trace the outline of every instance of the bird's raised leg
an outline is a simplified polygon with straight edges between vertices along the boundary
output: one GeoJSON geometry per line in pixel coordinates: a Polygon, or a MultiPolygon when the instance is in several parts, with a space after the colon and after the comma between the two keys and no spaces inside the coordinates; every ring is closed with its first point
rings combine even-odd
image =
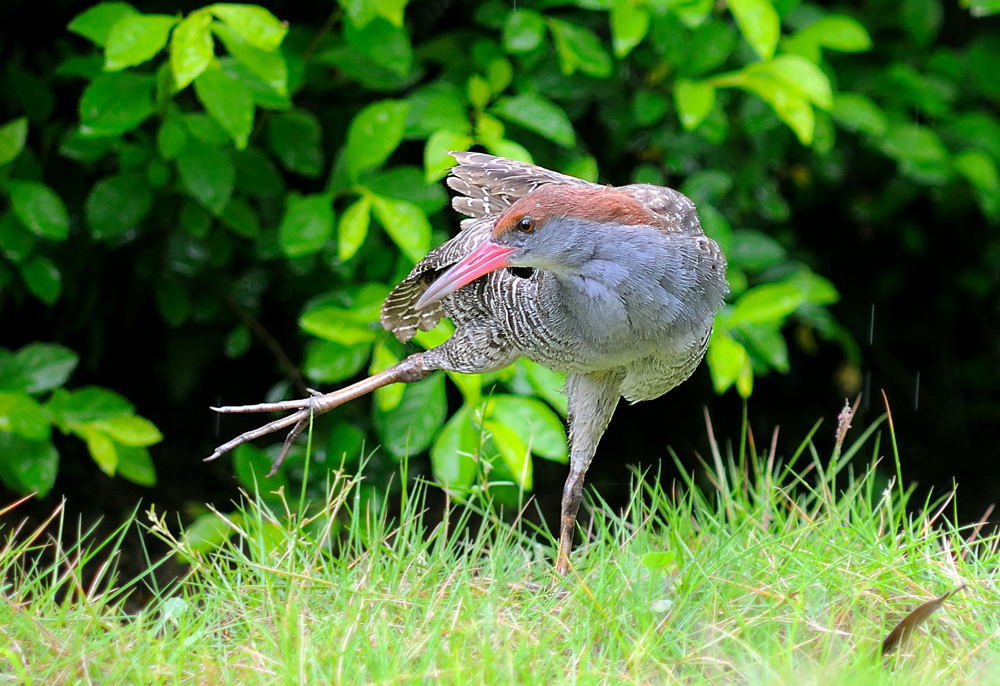
{"type": "Polygon", "coordinates": [[[428,352],[413,354],[392,367],[339,390],[324,394],[315,393],[308,398],[297,400],[239,406],[212,407],[214,411],[221,413],[246,413],[294,410],[292,414],[242,434],[216,448],[206,461],[215,459],[242,444],[290,426],[292,428],[279,456],[272,467],[272,475],[281,464],[295,439],[312,417],[326,413],[344,403],[367,394],[385,385],[399,382],[408,383],[420,380],[439,367],[427,358],[428,352]]]}
{"type": "Polygon", "coordinates": [[[556,561],[556,572],[561,575],[568,573],[578,510],[581,502],[585,475],[594,456],[598,444],[607,427],[620,396],[620,384],[624,374],[620,369],[602,372],[570,375],[567,382],[569,440],[570,446],[570,471],[565,483],[562,498],[559,548],[556,561]]]}

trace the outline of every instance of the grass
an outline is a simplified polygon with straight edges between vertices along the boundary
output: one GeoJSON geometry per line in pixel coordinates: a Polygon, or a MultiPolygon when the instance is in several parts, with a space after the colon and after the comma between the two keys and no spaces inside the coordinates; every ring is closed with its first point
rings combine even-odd
{"type": "Polygon", "coordinates": [[[474,516],[473,507],[454,504],[449,525],[424,523],[425,486],[410,488],[397,521],[362,513],[358,484],[349,474],[331,473],[326,501],[306,514],[248,499],[227,525],[235,531],[228,544],[209,554],[200,553],[160,515],[145,512],[102,541],[76,531],[77,546],[63,550],[60,512],[36,531],[0,530],[0,680],[21,683],[406,683],[505,684],[509,683],[970,684],[1000,683],[1000,591],[997,586],[998,542],[976,527],[958,528],[949,523],[952,497],[917,504],[902,483],[892,441],[885,470],[879,464],[886,425],[875,424],[844,450],[822,459],[810,436],[781,460],[774,445],[759,455],[749,434],[732,454],[714,446],[709,466],[675,485],[636,475],[628,507],[618,511],[596,501],[570,578],[554,578],[550,566],[553,538],[522,520],[512,523],[474,516]],[[137,579],[118,579],[114,566],[121,538],[136,527],[161,538],[192,563],[186,578],[159,588],[151,570],[137,579]],[[890,655],[882,657],[879,645],[893,626],[919,604],[967,583],[890,655]],[[141,590],[153,597],[139,612],[126,610],[128,593],[141,590]],[[870,463],[855,473],[851,466],[861,459],[870,463]],[[348,516],[359,525],[342,530],[348,516]]]}

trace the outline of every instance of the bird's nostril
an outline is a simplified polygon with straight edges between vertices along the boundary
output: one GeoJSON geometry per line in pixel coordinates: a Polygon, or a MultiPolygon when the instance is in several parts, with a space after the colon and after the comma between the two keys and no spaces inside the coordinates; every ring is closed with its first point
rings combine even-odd
{"type": "Polygon", "coordinates": [[[528,267],[518,267],[514,266],[512,267],[508,267],[508,271],[514,276],[521,278],[530,278],[534,273],[534,268],[528,267]]]}

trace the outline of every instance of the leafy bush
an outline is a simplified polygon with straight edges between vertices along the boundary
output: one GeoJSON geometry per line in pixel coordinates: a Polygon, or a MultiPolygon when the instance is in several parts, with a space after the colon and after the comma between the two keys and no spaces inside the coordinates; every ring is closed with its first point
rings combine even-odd
{"type": "MultiPolygon", "coordinates": [[[[448,237],[455,220],[440,180],[452,162],[446,151],[478,146],[497,155],[531,161],[595,181],[660,183],[676,186],[696,200],[705,229],[730,258],[731,303],[720,314],[707,359],[716,391],[750,395],[755,377],[790,369],[786,323],[795,320],[800,341],[817,335],[836,342],[851,369],[859,366],[858,346],[825,308],[839,298],[834,284],[811,270],[792,208],[806,196],[835,192],[848,181],[851,159],[869,150],[899,163],[875,198],[856,208],[862,217],[883,220],[926,187],[940,203],[976,203],[991,223],[1000,217],[1000,124],[978,97],[997,99],[995,32],[954,47],[934,46],[943,11],[937,0],[906,0],[903,11],[851,16],[794,0],[729,0],[726,8],[709,0],[599,0],[467,3],[469,16],[439,23],[431,34],[409,31],[405,1],[343,0],[321,27],[283,23],[261,6],[216,3],[182,16],[143,14],[125,2],[101,2],[73,18],[67,29],[80,37],[50,72],[78,94],[78,120],[67,120],[46,80],[22,66],[5,76],[20,111],[0,128],[0,182],[10,208],[0,215],[0,289],[12,301],[34,298],[54,313],[66,293],[87,287],[88,272],[73,251],[129,252],[132,271],[120,276],[152,301],[162,320],[199,343],[202,367],[245,355],[254,344],[273,349],[286,377],[269,395],[304,393],[305,383],[332,384],[386,368],[408,351],[372,324],[387,290],[432,246],[448,237]],[[272,307],[295,312],[306,338],[301,373],[258,317],[272,307]]],[[[559,376],[525,360],[502,372],[480,376],[447,375],[462,403],[449,414],[445,378],[440,373],[412,386],[379,389],[366,414],[348,409],[314,427],[313,458],[331,465],[357,457],[367,439],[384,447],[384,457],[369,464],[377,483],[394,470],[397,459],[429,451],[434,478],[458,493],[490,484],[502,500],[532,486],[532,457],[566,460],[559,376]]],[[[146,483],[135,466],[155,435],[151,428],[139,438],[76,425],[59,413],[69,370],[48,376],[28,348],[2,358],[8,378],[47,378],[39,387],[7,381],[0,411],[0,440],[28,442],[47,455],[47,485],[55,469],[46,421],[82,436],[103,471],[146,483]],[[54,391],[42,410],[30,394],[54,391]],[[113,461],[105,439],[118,441],[113,461]]],[[[33,459],[24,447],[6,452],[0,477],[15,490],[45,490],[42,480],[23,477],[33,459]]],[[[267,457],[249,447],[237,454],[237,474],[251,484],[267,457]]],[[[180,354],[172,363],[181,396],[193,362],[180,354]]],[[[417,344],[430,347],[448,336],[447,325],[416,337],[417,344]]],[[[132,407],[118,397],[119,417],[132,417],[132,407]]],[[[989,13],[990,4],[972,0],[973,13],[989,13]]]]}

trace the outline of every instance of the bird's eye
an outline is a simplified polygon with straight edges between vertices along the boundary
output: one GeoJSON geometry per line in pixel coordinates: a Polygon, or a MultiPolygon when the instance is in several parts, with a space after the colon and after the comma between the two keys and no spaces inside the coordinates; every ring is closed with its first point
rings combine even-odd
{"type": "Polygon", "coordinates": [[[534,232],[536,227],[535,225],[535,221],[529,217],[522,217],[516,225],[516,230],[522,233],[529,234],[534,232]]]}

